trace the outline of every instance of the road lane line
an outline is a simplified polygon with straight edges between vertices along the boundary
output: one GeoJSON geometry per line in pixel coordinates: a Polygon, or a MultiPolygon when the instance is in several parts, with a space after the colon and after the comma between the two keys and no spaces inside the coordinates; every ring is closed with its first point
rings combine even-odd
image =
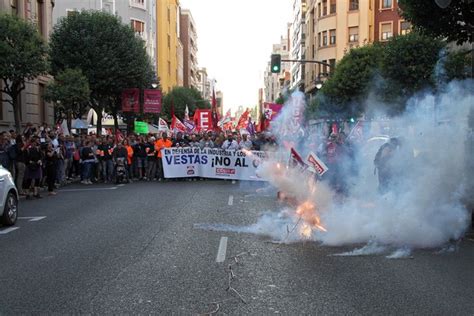
{"type": "Polygon", "coordinates": [[[216,262],[219,263],[223,262],[225,261],[227,246],[228,237],[221,237],[217,254],[216,258],[216,262]]]}
{"type": "Polygon", "coordinates": [[[21,227],[10,227],[2,230],[0,230],[0,234],[7,234],[20,228],[21,227]]]}
{"type": "Polygon", "coordinates": [[[125,186],[125,184],[118,184],[117,187],[121,187],[125,186]]]}
{"type": "Polygon", "coordinates": [[[39,221],[47,217],[45,216],[39,216],[37,217],[18,217],[18,219],[23,220],[29,220],[29,222],[34,222],[39,221]]]}
{"type": "Polygon", "coordinates": [[[228,205],[231,206],[233,205],[233,195],[229,195],[228,205]]]}
{"type": "Polygon", "coordinates": [[[117,186],[113,186],[115,187],[103,188],[93,188],[75,189],[65,189],[58,191],[61,192],[74,192],[89,191],[93,191],[110,190],[114,190],[118,188],[117,186]]]}

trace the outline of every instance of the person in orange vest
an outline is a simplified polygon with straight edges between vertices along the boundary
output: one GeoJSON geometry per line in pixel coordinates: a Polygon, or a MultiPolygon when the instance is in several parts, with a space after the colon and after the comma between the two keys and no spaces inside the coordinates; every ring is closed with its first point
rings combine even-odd
{"type": "Polygon", "coordinates": [[[165,148],[171,148],[173,144],[173,143],[168,137],[166,132],[162,132],[162,138],[158,139],[155,144],[155,148],[158,154],[157,155],[158,159],[157,160],[158,180],[159,181],[161,181],[164,177],[163,164],[162,160],[163,156],[161,150],[165,148]]]}
{"type": "Polygon", "coordinates": [[[130,180],[132,176],[131,171],[133,170],[131,170],[133,155],[133,149],[131,145],[130,144],[128,139],[124,139],[123,144],[123,145],[126,149],[128,154],[127,157],[127,171],[129,179],[130,180]]]}

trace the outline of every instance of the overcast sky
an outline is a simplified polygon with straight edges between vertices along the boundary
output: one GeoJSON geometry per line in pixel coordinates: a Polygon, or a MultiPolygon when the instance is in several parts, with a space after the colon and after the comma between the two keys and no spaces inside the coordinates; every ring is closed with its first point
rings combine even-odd
{"type": "Polygon", "coordinates": [[[224,94],[224,103],[225,111],[230,107],[234,110],[240,105],[245,107],[256,106],[258,99],[258,89],[263,87],[263,73],[266,64],[270,59],[272,44],[279,42],[280,38],[286,31],[286,24],[290,21],[292,14],[292,0],[180,0],[181,8],[190,9],[196,24],[198,39],[198,62],[200,67],[206,67],[210,77],[217,79],[217,90],[222,90],[224,94]]]}

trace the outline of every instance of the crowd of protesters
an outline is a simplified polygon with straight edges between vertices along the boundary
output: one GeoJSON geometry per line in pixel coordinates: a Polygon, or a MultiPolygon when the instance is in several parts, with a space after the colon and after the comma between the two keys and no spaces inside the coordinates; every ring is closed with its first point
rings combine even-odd
{"type": "Polygon", "coordinates": [[[185,135],[179,132],[171,137],[166,133],[142,135],[130,134],[119,138],[111,135],[80,134],[64,135],[56,129],[44,124],[38,127],[28,123],[22,134],[18,135],[14,130],[0,133],[0,164],[11,172],[20,195],[26,196],[28,199],[41,198],[40,189],[46,187],[49,195],[55,195],[58,187],[76,180],[85,185],[95,183],[110,183],[116,179],[117,165],[124,165],[127,183],[134,180],[149,181],[160,181],[164,180],[161,149],[173,147],[192,147],[209,148],[260,150],[265,146],[271,147],[276,144],[275,138],[268,134],[262,133],[253,135],[236,133],[221,133],[208,132],[185,135]]]}

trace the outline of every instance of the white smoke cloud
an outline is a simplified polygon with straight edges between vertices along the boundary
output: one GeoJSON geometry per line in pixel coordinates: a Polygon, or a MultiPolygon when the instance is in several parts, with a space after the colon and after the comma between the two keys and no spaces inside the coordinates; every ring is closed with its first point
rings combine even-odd
{"type": "MultiPolygon", "coordinates": [[[[325,183],[318,182],[314,184],[299,173],[286,170],[281,164],[278,170],[275,161],[264,163],[259,173],[268,179],[272,185],[301,202],[309,200],[316,205],[316,210],[327,233],[313,228],[311,239],[330,246],[372,242],[378,245],[388,245],[404,249],[440,246],[451,240],[459,239],[468,227],[469,215],[461,201],[464,175],[465,142],[468,132],[467,118],[470,108],[474,106],[474,85],[472,81],[450,82],[440,94],[427,93],[409,99],[406,114],[389,121],[391,136],[398,136],[402,144],[395,155],[394,164],[394,189],[383,195],[377,193],[377,178],[373,173],[374,151],[366,147],[361,147],[356,163],[358,175],[352,178],[346,176],[349,192],[347,197],[341,202],[325,183]]],[[[315,135],[303,138],[301,129],[295,127],[299,116],[304,110],[304,95],[296,91],[290,98],[274,127],[274,131],[283,145],[281,150],[289,155],[289,147],[293,145],[305,156],[315,135]]],[[[274,238],[287,239],[288,227],[297,222],[299,216],[295,212],[296,208],[292,211],[284,210],[285,216],[267,214],[251,227],[252,232],[265,234],[274,238]]],[[[396,257],[410,254],[402,252],[392,254],[396,257]]]]}

